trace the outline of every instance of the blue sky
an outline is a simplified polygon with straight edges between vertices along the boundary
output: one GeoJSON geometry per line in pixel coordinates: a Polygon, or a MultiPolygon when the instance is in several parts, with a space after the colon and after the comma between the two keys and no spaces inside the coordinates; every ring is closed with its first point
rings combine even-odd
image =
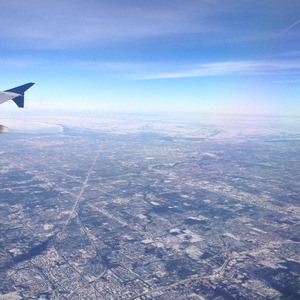
{"type": "MultiPolygon", "coordinates": [[[[0,66],[1,91],[30,81],[38,83],[28,93],[27,109],[90,110],[94,111],[131,112],[183,112],[300,115],[300,2],[296,0],[221,0],[166,0],[162,1],[120,0],[63,0],[40,1],[36,0],[0,0],[0,66]]],[[[5,103],[2,109],[16,109],[13,103],[5,103]]]]}

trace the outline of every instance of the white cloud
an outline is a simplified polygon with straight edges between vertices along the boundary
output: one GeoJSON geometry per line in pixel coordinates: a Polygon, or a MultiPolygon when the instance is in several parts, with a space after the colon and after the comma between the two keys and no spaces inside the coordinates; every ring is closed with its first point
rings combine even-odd
{"type": "MultiPolygon", "coordinates": [[[[102,43],[106,41],[119,41],[179,34],[200,34],[204,40],[210,40],[211,36],[214,42],[227,41],[238,41],[242,38],[248,40],[252,38],[260,39],[274,38],[273,34],[277,29],[265,27],[263,22],[257,22],[263,18],[268,19],[278,14],[279,7],[269,0],[263,2],[256,0],[250,1],[216,0],[149,0],[145,1],[135,0],[128,1],[120,0],[53,0],[49,1],[31,0],[0,0],[1,8],[0,29],[0,44],[2,48],[7,45],[15,48],[44,49],[60,49],[102,43]],[[217,34],[219,38],[215,38],[213,34],[217,34]]],[[[288,8],[292,6],[293,0],[286,0],[284,6],[288,8]]],[[[296,26],[299,20],[286,29],[296,26]]],[[[287,14],[280,11],[283,16],[287,14]]],[[[278,22],[274,22],[275,27],[278,22]]]]}
{"type": "Polygon", "coordinates": [[[234,61],[229,61],[227,62],[222,62],[201,64],[196,67],[191,67],[184,70],[177,71],[167,72],[154,73],[147,75],[143,75],[135,78],[144,80],[149,79],[160,79],[177,78],[200,77],[214,76],[237,75],[269,75],[282,73],[295,72],[300,72],[300,61],[234,61]]]}
{"type": "Polygon", "coordinates": [[[130,2],[113,0],[107,1],[96,1],[70,0],[60,1],[56,0],[46,1],[29,0],[25,1],[0,1],[1,5],[0,34],[1,38],[12,44],[16,41],[14,47],[25,45],[30,48],[58,48],[72,46],[79,46],[85,43],[95,43],[105,40],[112,41],[125,39],[187,33],[220,31],[222,27],[207,23],[207,17],[214,14],[221,9],[203,1],[187,0],[183,6],[181,1],[176,0],[170,1],[134,1],[130,2]]]}

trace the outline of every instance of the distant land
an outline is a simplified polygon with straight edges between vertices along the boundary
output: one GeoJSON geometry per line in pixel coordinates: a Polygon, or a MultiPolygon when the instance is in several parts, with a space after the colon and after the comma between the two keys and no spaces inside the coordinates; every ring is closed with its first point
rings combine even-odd
{"type": "Polygon", "coordinates": [[[300,118],[251,116],[123,114],[65,115],[50,116],[46,114],[35,117],[29,114],[22,119],[2,118],[1,123],[9,128],[8,133],[0,134],[0,230],[0,299],[288,299],[300,299],[300,208],[300,118]]]}

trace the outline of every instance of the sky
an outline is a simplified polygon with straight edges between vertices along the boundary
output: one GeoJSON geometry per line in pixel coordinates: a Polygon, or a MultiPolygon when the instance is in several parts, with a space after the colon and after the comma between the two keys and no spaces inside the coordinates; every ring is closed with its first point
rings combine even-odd
{"type": "MultiPolygon", "coordinates": [[[[29,82],[37,83],[27,93],[26,110],[46,110],[75,111],[170,113],[185,112],[235,114],[282,115],[300,116],[300,0],[294,0],[139,0],[42,0],[0,0],[0,90],[4,90],[29,82]]],[[[14,111],[18,108],[11,101],[1,106],[2,111],[14,111]]]]}

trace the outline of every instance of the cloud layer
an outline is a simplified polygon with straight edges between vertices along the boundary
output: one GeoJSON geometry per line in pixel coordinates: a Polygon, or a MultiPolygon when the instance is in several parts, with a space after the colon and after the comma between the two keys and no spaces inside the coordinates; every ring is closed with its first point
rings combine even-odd
{"type": "Polygon", "coordinates": [[[200,77],[217,76],[238,75],[247,76],[270,75],[276,75],[293,73],[294,75],[295,72],[300,73],[300,61],[296,60],[297,61],[232,61],[212,63],[201,64],[195,67],[191,67],[184,70],[165,73],[156,73],[144,76],[137,79],[164,79],[177,78],[200,77]]]}
{"type": "Polygon", "coordinates": [[[93,43],[105,40],[113,41],[134,38],[190,33],[208,32],[221,29],[206,22],[208,16],[216,13],[214,8],[204,1],[200,4],[195,1],[188,0],[186,5],[182,6],[182,1],[96,1],[69,0],[63,1],[53,0],[49,1],[1,1],[0,36],[12,41],[18,39],[21,44],[34,47],[52,47],[77,46],[83,43],[93,43]]]}
{"type": "Polygon", "coordinates": [[[56,0],[48,1],[29,0],[25,1],[19,0],[0,0],[1,8],[0,29],[0,36],[3,47],[54,49],[67,47],[81,47],[92,44],[96,45],[106,42],[118,42],[126,40],[185,34],[193,34],[204,40],[212,38],[216,42],[220,40],[240,40],[246,34],[247,39],[255,37],[265,38],[284,28],[291,29],[299,21],[287,27],[292,12],[286,9],[295,6],[295,1],[289,0],[284,1],[284,5],[279,4],[275,5],[273,1],[267,0],[263,2],[256,0],[239,2],[231,0],[222,1],[188,0],[183,1],[175,0],[160,1],[156,0],[143,1],[133,0],[129,1],[113,0],[98,1],[94,0],[70,0],[60,1],[56,0]]]}

